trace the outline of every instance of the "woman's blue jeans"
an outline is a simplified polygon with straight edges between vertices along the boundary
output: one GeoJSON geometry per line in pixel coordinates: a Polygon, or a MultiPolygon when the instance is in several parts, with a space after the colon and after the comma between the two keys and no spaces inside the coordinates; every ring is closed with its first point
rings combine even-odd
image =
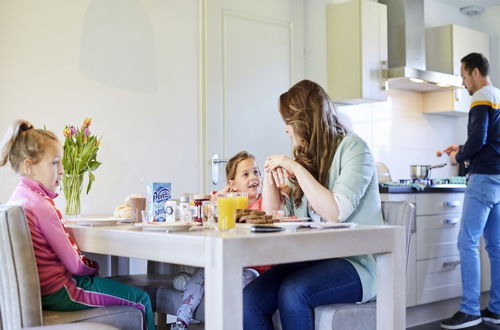
{"type": "Polygon", "coordinates": [[[500,175],[472,174],[469,178],[465,194],[461,224],[458,240],[458,248],[460,252],[461,264],[461,273],[463,294],[460,311],[472,315],[480,316],[480,307],[479,303],[481,275],[480,270],[479,240],[483,233],[491,265],[491,281],[489,310],[495,313],[500,313],[500,175]]]}
{"type": "Polygon", "coordinates": [[[362,301],[362,285],[355,268],[347,261],[343,259],[330,259],[324,260],[278,265],[274,266],[245,287],[243,294],[244,298],[244,330],[273,330],[272,315],[279,309],[282,327],[287,330],[299,329],[301,330],[314,329],[314,308],[321,305],[340,303],[350,303],[362,301]]]}

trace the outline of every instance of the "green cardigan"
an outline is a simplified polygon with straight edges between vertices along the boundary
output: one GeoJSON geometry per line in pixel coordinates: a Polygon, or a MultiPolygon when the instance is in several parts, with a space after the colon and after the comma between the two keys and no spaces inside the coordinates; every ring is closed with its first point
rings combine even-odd
{"type": "MultiPolygon", "coordinates": [[[[374,161],[371,153],[365,142],[355,134],[347,134],[338,147],[329,170],[329,176],[328,187],[333,193],[337,193],[348,199],[354,207],[355,211],[344,221],[361,224],[372,225],[384,225],[381,209],[381,204],[374,161]]],[[[376,298],[376,262],[373,255],[363,255],[346,258],[355,268],[361,280],[363,292],[362,303],[376,298]]],[[[287,208],[290,215],[295,215],[299,217],[308,217],[307,197],[303,196],[301,206],[295,207],[292,199],[287,202],[287,208]]]]}

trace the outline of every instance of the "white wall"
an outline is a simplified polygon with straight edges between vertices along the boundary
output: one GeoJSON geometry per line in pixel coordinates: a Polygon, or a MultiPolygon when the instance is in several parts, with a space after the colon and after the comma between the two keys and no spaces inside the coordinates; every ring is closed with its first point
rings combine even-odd
{"type": "Polygon", "coordinates": [[[426,28],[448,24],[454,24],[475,29],[474,28],[473,21],[472,17],[460,13],[459,7],[446,3],[441,2],[437,0],[424,0],[424,19],[426,28]]]}
{"type": "Polygon", "coordinates": [[[479,29],[484,32],[488,33],[490,36],[490,70],[491,68],[490,77],[493,85],[500,88],[500,44],[499,40],[500,32],[500,26],[498,18],[500,17],[500,6],[486,8],[484,12],[476,17],[474,17],[474,22],[479,29]]]}
{"type": "MultiPolygon", "coordinates": [[[[79,1],[51,0],[47,1],[3,0],[0,4],[0,131],[4,132],[11,121],[20,118],[28,119],[37,127],[45,126],[62,137],[62,130],[65,124],[81,125],[83,118],[88,116],[94,119],[92,132],[102,136],[102,146],[97,158],[104,164],[95,172],[96,181],[90,194],[82,197],[82,214],[108,214],[130,193],[145,193],[145,183],[152,181],[172,181],[174,197],[188,191],[198,191],[200,182],[198,152],[199,74],[199,0],[150,1],[146,0],[85,0],[79,1]]],[[[0,168],[0,202],[6,202],[18,179],[9,168],[0,168]]],[[[57,203],[64,208],[64,198],[57,198],[57,203]]]]}

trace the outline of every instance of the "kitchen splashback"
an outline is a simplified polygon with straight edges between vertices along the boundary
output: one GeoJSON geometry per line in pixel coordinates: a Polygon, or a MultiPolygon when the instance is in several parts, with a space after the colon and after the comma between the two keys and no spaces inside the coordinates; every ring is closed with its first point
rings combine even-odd
{"type": "Polygon", "coordinates": [[[432,170],[431,178],[451,177],[458,175],[458,167],[450,166],[446,154],[440,158],[436,157],[436,150],[442,150],[452,143],[463,144],[466,138],[467,117],[461,118],[452,118],[422,113],[422,94],[413,92],[390,90],[388,101],[375,103],[349,106],[336,105],[342,117],[349,121],[354,131],[366,141],[373,153],[375,160],[386,164],[393,178],[405,178],[410,177],[410,165],[434,165],[447,162],[449,164],[442,168],[432,170]]]}

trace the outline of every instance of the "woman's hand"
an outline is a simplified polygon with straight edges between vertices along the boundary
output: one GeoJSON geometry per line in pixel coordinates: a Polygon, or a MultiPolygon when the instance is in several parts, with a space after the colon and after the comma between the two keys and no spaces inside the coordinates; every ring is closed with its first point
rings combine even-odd
{"type": "Polygon", "coordinates": [[[286,179],[294,174],[295,169],[298,163],[288,157],[284,155],[272,155],[267,158],[264,165],[265,172],[273,179],[275,186],[279,188],[286,184],[286,179]]]}

